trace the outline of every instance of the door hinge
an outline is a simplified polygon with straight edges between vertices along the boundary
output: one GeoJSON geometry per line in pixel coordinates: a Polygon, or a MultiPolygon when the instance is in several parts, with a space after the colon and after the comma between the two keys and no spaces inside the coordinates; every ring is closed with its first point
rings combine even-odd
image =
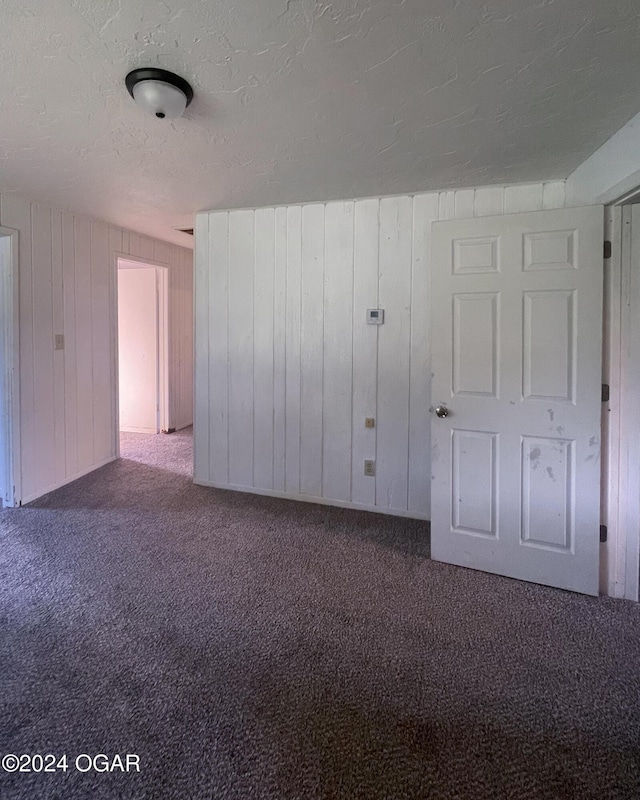
{"type": "Polygon", "coordinates": [[[612,242],[608,240],[604,240],[604,259],[607,259],[611,258],[612,252],[612,242]]]}
{"type": "Polygon", "coordinates": [[[608,529],[606,525],[600,525],[600,543],[606,543],[607,539],[608,529]]]}
{"type": "Polygon", "coordinates": [[[610,386],[607,384],[602,384],[601,393],[601,401],[604,402],[608,402],[610,398],[610,386]]]}

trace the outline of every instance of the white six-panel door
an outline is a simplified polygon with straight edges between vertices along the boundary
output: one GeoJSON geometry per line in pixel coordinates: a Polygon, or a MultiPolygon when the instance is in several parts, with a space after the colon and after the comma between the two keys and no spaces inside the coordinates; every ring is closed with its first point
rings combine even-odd
{"type": "Polygon", "coordinates": [[[432,323],[432,557],[437,560],[590,594],[598,594],[599,538],[603,208],[590,207],[441,222],[433,224],[432,323]]]}

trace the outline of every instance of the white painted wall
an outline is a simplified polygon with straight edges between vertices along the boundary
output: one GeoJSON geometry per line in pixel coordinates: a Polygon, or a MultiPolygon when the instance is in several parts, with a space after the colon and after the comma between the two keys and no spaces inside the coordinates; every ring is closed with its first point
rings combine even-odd
{"type": "Polygon", "coordinates": [[[80,216],[32,203],[16,194],[0,194],[0,225],[19,230],[20,436],[21,447],[22,503],[35,498],[115,458],[117,437],[115,421],[116,386],[115,323],[116,253],[147,258],[170,267],[170,423],[178,429],[192,422],[192,251],[80,216]],[[65,334],[65,350],[54,350],[54,334],[65,334]]]}
{"type": "Polygon", "coordinates": [[[11,252],[11,237],[0,234],[0,508],[12,498],[11,479],[11,417],[11,385],[10,374],[11,354],[12,312],[13,304],[11,252]]]}
{"type": "Polygon", "coordinates": [[[8,385],[1,373],[5,371],[5,353],[3,345],[3,340],[2,333],[0,330],[0,508],[2,508],[8,481],[8,471],[9,446],[10,448],[8,433],[10,421],[6,412],[8,404],[8,385]]]}
{"type": "Polygon", "coordinates": [[[416,195],[201,214],[196,218],[195,319],[196,341],[195,482],[428,519],[430,511],[430,405],[429,276],[431,223],[436,220],[564,207],[564,183],[481,188],[416,195]],[[385,308],[384,326],[365,325],[366,308],[385,308]],[[363,459],[376,459],[376,477],[363,476],[363,459]],[[375,429],[364,428],[367,415],[377,418],[375,429]]]}
{"type": "Polygon", "coordinates": [[[159,432],[159,350],[158,279],[155,268],[118,268],[118,277],[119,426],[121,431],[155,434],[159,432]]]}
{"type": "Polygon", "coordinates": [[[611,203],[640,185],[640,113],[624,126],[569,176],[566,182],[566,198],[568,206],[573,206],[611,203]]]}

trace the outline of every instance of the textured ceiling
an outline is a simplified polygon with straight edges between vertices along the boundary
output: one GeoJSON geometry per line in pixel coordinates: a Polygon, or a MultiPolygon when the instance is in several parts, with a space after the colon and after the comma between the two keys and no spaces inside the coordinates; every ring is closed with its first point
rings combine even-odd
{"type": "Polygon", "coordinates": [[[440,188],[565,177],[640,109],[640,6],[637,0],[492,0],[163,0],[2,0],[2,46],[0,54],[0,187],[184,244],[192,240],[172,229],[191,225],[193,211],[398,193],[440,188]],[[192,83],[196,95],[184,118],[162,121],[143,115],[124,89],[124,74],[139,66],[159,66],[176,71],[192,83]]]}

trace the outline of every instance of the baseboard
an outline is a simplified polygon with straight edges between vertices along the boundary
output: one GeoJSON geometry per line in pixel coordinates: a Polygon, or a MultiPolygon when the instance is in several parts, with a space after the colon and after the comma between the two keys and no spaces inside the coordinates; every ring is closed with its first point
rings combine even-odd
{"type": "Polygon", "coordinates": [[[198,479],[194,478],[194,483],[206,487],[241,492],[243,493],[309,503],[354,510],[364,511],[393,516],[429,521],[429,517],[413,512],[335,500],[307,495],[294,494],[258,488],[227,484],[222,484],[198,479]]]}
{"type": "Polygon", "coordinates": [[[17,503],[18,506],[23,506],[33,501],[86,475],[116,460],[118,456],[112,456],[108,458],[74,474],[74,475],[52,485],[45,489],[22,498],[17,503]]]}

